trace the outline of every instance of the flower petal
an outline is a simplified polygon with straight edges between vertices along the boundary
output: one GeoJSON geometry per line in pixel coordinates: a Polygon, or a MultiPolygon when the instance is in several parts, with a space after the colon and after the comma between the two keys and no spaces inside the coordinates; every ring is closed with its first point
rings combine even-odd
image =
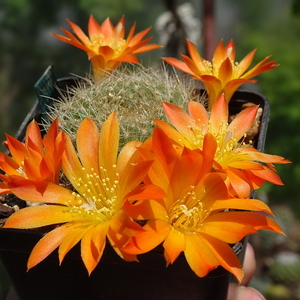
{"type": "Polygon", "coordinates": [[[186,247],[185,239],[185,235],[181,232],[173,228],[172,227],[163,244],[164,250],[165,248],[164,254],[165,260],[166,258],[167,265],[172,264],[177,258],[180,254],[181,252],[185,251],[186,247]]]}
{"type": "Polygon", "coordinates": [[[21,199],[28,201],[35,202],[49,203],[62,204],[71,203],[69,204],[77,205],[78,203],[76,199],[71,190],[65,188],[56,184],[50,182],[42,181],[34,181],[23,179],[19,180],[13,181],[8,184],[8,185],[12,193],[21,199]]]}
{"type": "Polygon", "coordinates": [[[244,276],[244,272],[242,268],[242,266],[237,256],[232,249],[228,244],[221,241],[208,235],[202,234],[201,235],[203,239],[203,240],[214,254],[217,259],[218,259],[220,265],[225,269],[232,273],[240,284],[244,276]]]}
{"type": "Polygon", "coordinates": [[[115,112],[112,112],[102,126],[100,134],[99,143],[99,165],[103,167],[107,172],[108,178],[112,179],[115,178],[115,170],[112,166],[116,166],[116,161],[118,152],[119,136],[119,123],[115,112]]]}
{"type": "Polygon", "coordinates": [[[223,94],[217,98],[214,103],[211,110],[211,115],[210,119],[211,131],[214,134],[224,131],[226,129],[228,122],[228,107],[224,94],[223,94]]]}
{"type": "Polygon", "coordinates": [[[188,139],[188,138],[191,134],[191,128],[195,128],[195,124],[193,120],[183,109],[176,105],[169,103],[163,103],[163,107],[164,111],[170,122],[184,137],[188,139]]]}
{"type": "Polygon", "coordinates": [[[273,215],[273,214],[270,208],[263,202],[259,200],[255,199],[243,199],[231,198],[233,199],[222,200],[214,202],[211,208],[213,212],[214,211],[216,210],[235,209],[240,210],[257,211],[261,211],[271,215],[273,215]]]}
{"type": "Polygon", "coordinates": [[[74,223],[69,223],[64,225],[64,226],[68,226],[72,228],[72,229],[65,237],[62,241],[58,249],[59,259],[60,264],[61,264],[67,253],[81,240],[83,236],[89,228],[85,222],[79,223],[81,222],[72,222],[74,223]]]}
{"type": "Polygon", "coordinates": [[[25,229],[42,227],[44,226],[74,221],[74,215],[70,214],[68,208],[64,206],[50,205],[40,205],[42,206],[27,207],[20,210],[11,215],[7,220],[3,228],[14,228],[25,229]]]}
{"type": "Polygon", "coordinates": [[[252,126],[256,116],[259,106],[253,105],[241,111],[233,120],[229,125],[227,130],[233,132],[233,136],[238,140],[243,137],[243,136],[251,127],[252,126]]]}
{"type": "Polygon", "coordinates": [[[202,277],[206,276],[210,271],[218,267],[220,264],[218,260],[212,251],[203,240],[199,234],[188,234],[185,236],[186,242],[186,249],[184,253],[188,263],[191,268],[196,274],[197,276],[202,277]]]}
{"type": "Polygon", "coordinates": [[[68,235],[73,229],[73,227],[67,224],[58,227],[54,229],[48,233],[42,238],[38,241],[38,242],[34,247],[30,255],[28,260],[27,265],[28,270],[35,266],[43,260],[53,252],[61,243],[67,234],[68,235]]]}
{"type": "Polygon", "coordinates": [[[91,169],[99,175],[99,161],[98,157],[99,151],[98,146],[99,134],[98,129],[94,121],[90,120],[92,119],[85,118],[81,123],[78,129],[76,139],[77,148],[80,159],[82,164],[87,170],[89,173],[91,169]]]}
{"type": "Polygon", "coordinates": [[[84,235],[81,240],[81,257],[87,270],[89,275],[91,274],[91,273],[97,265],[101,258],[104,248],[105,247],[99,249],[97,248],[92,239],[94,232],[95,228],[94,226],[90,226],[90,227],[84,235]]]}
{"type": "Polygon", "coordinates": [[[139,220],[145,220],[156,219],[163,220],[167,222],[168,220],[168,214],[165,206],[163,200],[145,200],[143,201],[139,201],[133,204],[128,201],[127,200],[124,204],[124,209],[127,214],[133,218],[139,220]]]}
{"type": "Polygon", "coordinates": [[[170,230],[170,226],[167,222],[159,220],[155,220],[153,221],[149,221],[144,227],[143,225],[144,232],[141,233],[133,237],[129,242],[123,249],[126,253],[133,254],[142,254],[147,252],[153,249],[163,242],[170,230]]]}
{"type": "Polygon", "coordinates": [[[265,216],[258,213],[252,212],[240,212],[230,211],[228,212],[223,212],[209,215],[205,220],[200,229],[204,233],[208,234],[225,242],[230,243],[236,243],[244,237],[249,234],[256,233],[260,229],[265,229],[277,232],[282,234],[282,231],[278,224],[277,224],[271,219],[265,216]]]}

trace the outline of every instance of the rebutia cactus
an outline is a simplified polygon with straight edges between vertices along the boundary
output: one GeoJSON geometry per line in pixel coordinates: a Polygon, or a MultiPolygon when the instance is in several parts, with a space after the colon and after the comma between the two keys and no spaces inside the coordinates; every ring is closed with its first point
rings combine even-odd
{"type": "Polygon", "coordinates": [[[65,130],[74,140],[78,126],[85,117],[91,118],[101,127],[102,123],[112,111],[116,111],[120,122],[121,135],[120,146],[130,140],[135,140],[144,141],[152,132],[154,125],[153,118],[165,119],[162,107],[162,102],[169,102],[183,107],[187,106],[188,101],[193,100],[199,101],[199,95],[195,90],[197,82],[186,76],[172,76],[164,69],[156,71],[150,68],[144,68],[140,66],[136,68],[126,67],[120,70],[115,70],[112,75],[107,76],[94,82],[90,79],[78,80],[78,86],[71,88],[67,94],[54,104],[49,113],[48,124],[58,117],[61,129],[65,130]]]}

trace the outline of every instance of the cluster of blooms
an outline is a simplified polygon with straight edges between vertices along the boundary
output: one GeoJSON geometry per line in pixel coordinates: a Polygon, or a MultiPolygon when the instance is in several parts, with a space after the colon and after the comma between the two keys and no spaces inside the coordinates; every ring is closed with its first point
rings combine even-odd
{"type": "MultiPolygon", "coordinates": [[[[94,122],[88,118],[84,119],[77,131],[76,147],[65,132],[58,130],[58,120],[54,121],[46,135],[42,137],[35,120],[28,126],[24,144],[8,135],[6,144],[11,153],[11,157],[1,153],[0,158],[0,167],[5,174],[1,175],[0,194],[12,193],[22,199],[43,204],[21,209],[8,218],[4,228],[37,228],[50,225],[56,225],[34,247],[28,261],[29,269],[39,263],[58,247],[60,264],[69,250],[81,241],[81,256],[88,273],[92,272],[101,259],[107,240],[119,256],[128,261],[136,261],[138,255],[145,253],[162,244],[167,264],[172,264],[182,252],[193,271],[200,277],[221,265],[230,272],[241,282],[243,275],[241,263],[229,244],[237,243],[245,236],[263,229],[283,233],[278,224],[270,218],[272,212],[266,204],[259,200],[250,198],[250,191],[259,188],[266,181],[282,185],[272,163],[284,164],[290,162],[280,156],[264,154],[243,142],[243,137],[254,121],[258,107],[252,106],[242,111],[228,125],[228,102],[235,89],[244,82],[251,82],[249,78],[275,67],[274,62],[267,62],[268,57],[244,75],[253,58],[253,51],[238,66],[234,61],[234,45],[231,41],[225,48],[219,43],[212,65],[202,59],[192,44],[188,42],[191,58],[184,57],[185,63],[169,58],[165,60],[205,83],[212,106],[208,112],[201,103],[193,102],[188,103],[188,114],[184,109],[169,103],[163,103],[163,108],[170,123],[155,119],[156,126],[151,136],[144,142],[130,141],[119,152],[119,122],[115,112],[111,113],[99,131],[94,122]],[[63,185],[58,181],[62,171],[73,188],[63,185]]],[[[157,44],[145,47],[149,39],[141,41],[148,29],[133,37],[134,26],[130,32],[128,40],[124,40],[123,17],[114,29],[108,19],[100,26],[92,16],[89,22],[89,40],[75,24],[68,22],[81,41],[65,30],[66,37],[59,38],[86,51],[93,64],[94,72],[97,76],[117,67],[121,61],[134,62],[135,53],[158,48],[157,44]]]]}

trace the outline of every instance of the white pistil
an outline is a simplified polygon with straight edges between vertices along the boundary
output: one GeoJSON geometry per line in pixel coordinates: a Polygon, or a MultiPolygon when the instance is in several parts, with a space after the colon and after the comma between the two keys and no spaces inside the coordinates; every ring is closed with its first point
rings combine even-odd
{"type": "Polygon", "coordinates": [[[174,228],[185,233],[196,233],[198,229],[201,225],[203,221],[209,214],[211,210],[204,209],[204,205],[201,201],[197,199],[194,191],[194,187],[191,187],[191,192],[188,192],[183,198],[176,201],[171,208],[170,213],[170,222],[174,228]]]}

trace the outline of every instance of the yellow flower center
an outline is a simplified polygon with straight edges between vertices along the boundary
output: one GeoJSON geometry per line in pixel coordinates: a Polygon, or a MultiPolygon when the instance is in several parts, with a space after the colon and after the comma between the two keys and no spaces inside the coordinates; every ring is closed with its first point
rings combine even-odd
{"type": "Polygon", "coordinates": [[[203,145],[203,140],[206,132],[205,125],[201,126],[203,127],[193,126],[195,127],[189,126],[188,127],[190,134],[189,138],[188,139],[190,142],[192,146],[192,149],[202,149],[203,145]]]}
{"type": "Polygon", "coordinates": [[[112,59],[116,58],[122,55],[125,49],[126,41],[125,39],[119,38],[119,34],[117,32],[116,36],[108,37],[106,37],[102,34],[95,34],[90,37],[90,40],[92,44],[91,51],[92,49],[95,53],[99,54],[99,47],[106,46],[107,46],[114,50],[114,53],[112,59]]]}
{"type": "MultiPolygon", "coordinates": [[[[84,178],[76,178],[76,185],[74,186],[79,193],[74,192],[74,194],[78,200],[78,206],[72,206],[71,213],[78,214],[87,218],[91,218],[98,221],[108,221],[115,215],[116,211],[116,202],[118,198],[119,182],[119,175],[116,171],[114,179],[107,177],[107,170],[100,166],[100,176],[93,169],[89,172],[86,172],[85,168],[82,168],[85,174],[84,178]]],[[[113,169],[117,168],[114,164],[113,169]]]]}
{"type": "MultiPolygon", "coordinates": [[[[234,137],[234,132],[227,130],[228,123],[225,124],[221,123],[217,131],[213,132],[211,128],[210,122],[209,121],[207,132],[211,132],[215,138],[217,143],[217,147],[216,152],[214,157],[215,161],[222,165],[226,165],[233,161],[241,160],[245,160],[244,153],[241,151],[234,151],[238,149],[240,150],[247,145],[243,142],[238,140],[234,137]]],[[[196,126],[194,127],[189,126],[190,133],[190,137],[188,139],[192,146],[192,149],[198,149],[203,150],[203,142],[206,132],[204,124],[201,128],[196,126]]],[[[246,138],[246,132],[244,136],[246,138]]]]}
{"type": "MultiPolygon", "coordinates": [[[[201,71],[202,69],[202,75],[211,75],[217,78],[219,78],[219,72],[221,64],[225,61],[220,62],[222,63],[220,64],[216,64],[214,60],[213,58],[212,61],[210,61],[204,60],[198,63],[201,64],[200,69],[201,71]]],[[[239,78],[240,71],[240,67],[238,62],[235,62],[230,59],[230,60],[232,67],[232,74],[231,79],[234,79],[239,78]]],[[[227,57],[229,57],[231,53],[232,49],[233,48],[229,48],[227,52],[227,57]]]]}
{"type": "Polygon", "coordinates": [[[197,198],[195,193],[193,185],[190,191],[185,194],[182,198],[177,200],[172,206],[170,210],[169,217],[170,223],[175,229],[184,233],[188,233],[192,234],[197,232],[198,229],[201,225],[203,221],[209,214],[210,210],[205,208],[203,202],[197,198]]]}

